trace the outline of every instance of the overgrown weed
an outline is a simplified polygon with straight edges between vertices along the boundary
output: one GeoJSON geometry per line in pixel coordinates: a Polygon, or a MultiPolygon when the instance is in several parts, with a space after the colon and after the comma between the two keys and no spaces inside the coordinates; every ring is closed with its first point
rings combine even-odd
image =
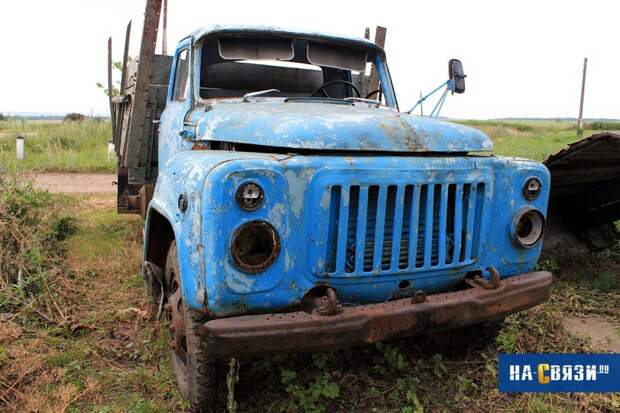
{"type": "Polygon", "coordinates": [[[112,172],[116,170],[116,159],[113,155],[109,160],[107,153],[107,143],[111,138],[111,129],[110,122],[106,120],[88,120],[73,122],[45,121],[12,120],[0,121],[0,163],[7,171],[24,170],[42,172],[46,171],[51,172],[64,171],[69,172],[112,172]],[[15,140],[18,135],[25,136],[25,161],[16,161],[15,140]]]}

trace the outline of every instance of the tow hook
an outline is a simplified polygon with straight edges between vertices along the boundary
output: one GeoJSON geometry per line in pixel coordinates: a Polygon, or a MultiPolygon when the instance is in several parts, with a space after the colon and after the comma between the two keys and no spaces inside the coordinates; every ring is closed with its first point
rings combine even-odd
{"type": "Polygon", "coordinates": [[[411,297],[411,302],[412,304],[416,304],[425,302],[427,297],[425,292],[421,290],[416,290],[411,297]]]}
{"type": "Polygon", "coordinates": [[[474,287],[481,287],[484,289],[490,290],[497,289],[500,284],[500,276],[499,271],[492,267],[487,267],[487,271],[489,271],[491,275],[490,280],[486,280],[486,279],[479,275],[475,275],[470,278],[465,278],[464,280],[469,286],[474,287]]]}
{"type": "Polygon", "coordinates": [[[317,313],[322,316],[329,316],[339,314],[343,311],[342,307],[338,302],[335,290],[329,286],[326,290],[326,295],[322,296],[318,304],[317,313]]]}

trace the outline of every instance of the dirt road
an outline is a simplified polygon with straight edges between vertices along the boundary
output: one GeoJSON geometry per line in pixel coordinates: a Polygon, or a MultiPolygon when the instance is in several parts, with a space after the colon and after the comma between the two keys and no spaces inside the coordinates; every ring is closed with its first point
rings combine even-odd
{"type": "Polygon", "coordinates": [[[39,187],[55,193],[112,193],[116,192],[116,185],[112,183],[115,182],[117,178],[115,174],[104,173],[98,174],[74,173],[46,173],[35,176],[35,185],[39,187]]]}

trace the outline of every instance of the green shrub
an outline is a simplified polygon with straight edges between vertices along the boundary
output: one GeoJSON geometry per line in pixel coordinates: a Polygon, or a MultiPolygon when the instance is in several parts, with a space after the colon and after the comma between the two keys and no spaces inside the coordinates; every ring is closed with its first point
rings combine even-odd
{"type": "Polygon", "coordinates": [[[607,131],[620,130],[620,121],[596,121],[592,122],[588,122],[584,124],[584,129],[600,131],[607,131]]]}
{"type": "Polygon", "coordinates": [[[65,116],[63,121],[78,121],[80,122],[85,120],[85,116],[83,114],[77,113],[69,113],[66,115],[65,116]]]}
{"type": "Polygon", "coordinates": [[[74,229],[71,219],[60,215],[50,194],[46,191],[34,188],[31,181],[23,176],[0,174],[0,312],[10,312],[21,306],[27,298],[35,297],[43,290],[50,276],[58,271],[62,251],[59,242],[67,237],[74,229]]]}

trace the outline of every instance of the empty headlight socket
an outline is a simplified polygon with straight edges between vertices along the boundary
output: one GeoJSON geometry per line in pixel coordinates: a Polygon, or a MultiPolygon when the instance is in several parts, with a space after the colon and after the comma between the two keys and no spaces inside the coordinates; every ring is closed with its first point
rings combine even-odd
{"type": "Polygon", "coordinates": [[[266,221],[254,220],[243,224],[234,231],[231,241],[230,250],[233,261],[236,267],[243,272],[253,274],[255,274],[263,271],[277,259],[281,247],[279,234],[273,226],[266,221]]]}
{"type": "Polygon", "coordinates": [[[545,227],[545,220],[544,216],[539,210],[532,208],[523,208],[516,213],[511,226],[511,238],[516,245],[523,248],[533,248],[539,243],[543,236],[545,227]]]}

